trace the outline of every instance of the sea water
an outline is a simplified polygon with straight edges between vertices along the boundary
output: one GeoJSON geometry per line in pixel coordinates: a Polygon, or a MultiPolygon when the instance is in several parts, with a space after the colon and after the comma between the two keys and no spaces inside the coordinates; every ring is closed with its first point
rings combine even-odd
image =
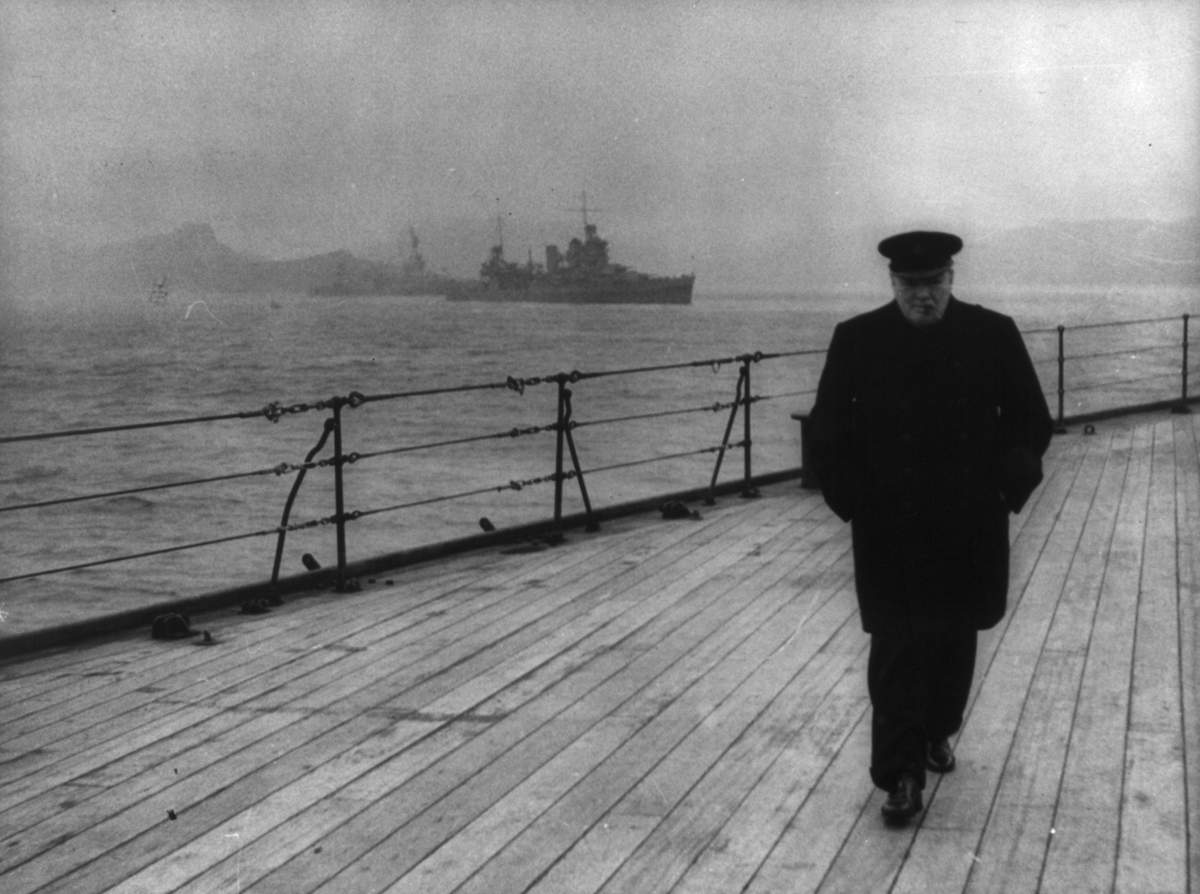
{"type": "MultiPolygon", "coordinates": [[[[509,378],[534,380],[574,371],[615,373],[570,384],[576,445],[590,501],[595,507],[708,485],[729,420],[743,354],[787,354],[751,363],[752,472],[761,474],[800,464],[799,427],[790,414],[808,409],[835,321],[881,304],[887,296],[848,292],[839,294],[701,296],[689,307],[451,303],[437,297],[412,298],[191,294],[7,301],[0,309],[0,407],[6,436],[246,413],[245,418],[0,444],[0,508],[183,481],[225,480],[0,513],[0,579],[247,534],[243,539],[0,584],[0,636],[269,579],[282,512],[297,473],[272,474],[273,466],[301,463],[322,436],[329,409],[286,414],[274,422],[257,412],[271,402],[294,407],[356,392],[377,399],[341,410],[343,450],[363,457],[344,467],[345,511],[369,513],[345,528],[349,560],[478,533],[482,517],[500,528],[552,516],[557,385],[529,383],[522,391],[503,386],[509,378]]],[[[1022,329],[1055,411],[1057,333],[1052,328],[1166,316],[1165,322],[1068,331],[1069,414],[1116,404],[1178,396],[1182,315],[1200,307],[1197,290],[994,290],[960,297],[1013,315],[1022,329]]],[[[305,552],[326,566],[336,563],[335,526],[320,524],[288,533],[281,573],[298,573],[305,552]]],[[[335,512],[332,469],[309,470],[290,513],[290,523],[325,520],[335,512]]],[[[745,469],[741,448],[725,453],[719,480],[737,480],[745,469]]],[[[564,513],[583,509],[578,480],[564,481],[564,513]]],[[[743,416],[739,411],[729,440],[743,439],[743,416]]],[[[332,455],[331,439],[315,459],[332,455]]]]}

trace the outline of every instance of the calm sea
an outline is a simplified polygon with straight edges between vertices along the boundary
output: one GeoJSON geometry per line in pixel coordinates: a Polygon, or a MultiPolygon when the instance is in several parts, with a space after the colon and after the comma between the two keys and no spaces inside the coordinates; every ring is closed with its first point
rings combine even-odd
{"type": "MultiPolygon", "coordinates": [[[[883,295],[698,297],[691,307],[636,307],[458,304],[435,298],[316,298],[294,295],[171,294],[163,304],[141,295],[62,304],[12,301],[0,306],[0,408],[5,436],[254,411],[275,400],[290,406],[357,392],[373,396],[480,385],[573,371],[609,371],[825,348],[835,321],[883,303],[883,295]]],[[[500,387],[376,401],[343,412],[344,451],[371,455],[345,468],[346,511],[377,511],[347,526],[350,560],[479,532],[481,516],[500,527],[547,517],[553,512],[553,485],[528,483],[554,472],[555,438],[550,431],[429,448],[433,444],[550,425],[556,414],[556,386],[532,384],[522,393],[500,387]]],[[[318,443],[328,411],[311,411],[269,421],[261,417],[0,445],[0,507],[264,470],[299,461],[318,443]]],[[[694,452],[720,444],[730,411],[710,409],[735,397],[737,363],[586,379],[572,386],[576,441],[590,498],[596,506],[708,484],[716,455],[694,452]]],[[[0,578],[271,529],[278,525],[295,473],[244,476],[213,483],[0,513],[0,578]]],[[[276,538],[263,536],[0,584],[0,635],[270,578],[276,538]]],[[[1179,394],[1180,321],[1068,332],[1068,354],[1105,353],[1103,360],[1071,359],[1067,412],[1179,394]]],[[[1197,313],[1198,290],[991,290],[985,294],[963,291],[960,297],[1012,314],[1023,330],[1197,313]]],[[[753,364],[753,469],[763,473],[799,465],[798,427],[789,413],[808,408],[823,358],[818,353],[753,364]]],[[[299,573],[304,552],[328,566],[336,559],[333,526],[319,526],[289,533],[282,573],[299,573]]],[[[324,518],[334,513],[331,470],[309,471],[291,514],[292,523],[324,518]]],[[[1054,408],[1055,334],[1026,336],[1054,408]]],[[[740,477],[743,456],[738,450],[725,457],[720,480],[740,477]]],[[[567,481],[564,512],[582,509],[577,483],[567,481]]],[[[1192,366],[1200,366],[1193,332],[1192,366]]]]}

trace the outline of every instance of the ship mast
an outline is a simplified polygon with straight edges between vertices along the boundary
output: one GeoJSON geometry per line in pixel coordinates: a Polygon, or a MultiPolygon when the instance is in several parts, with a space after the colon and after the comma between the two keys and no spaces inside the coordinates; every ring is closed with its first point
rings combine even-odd
{"type": "Polygon", "coordinates": [[[425,261],[419,250],[419,240],[415,226],[410,225],[408,229],[410,240],[410,251],[407,259],[403,259],[403,251],[401,248],[401,264],[403,269],[408,272],[412,272],[423,274],[426,268],[425,261]]]}
{"type": "MultiPolygon", "coordinates": [[[[569,210],[581,212],[585,231],[586,233],[588,226],[588,209],[586,201],[586,193],[584,190],[581,194],[581,203],[579,208],[569,210]]],[[[595,213],[598,213],[603,210],[594,208],[591,210],[595,213]]]]}

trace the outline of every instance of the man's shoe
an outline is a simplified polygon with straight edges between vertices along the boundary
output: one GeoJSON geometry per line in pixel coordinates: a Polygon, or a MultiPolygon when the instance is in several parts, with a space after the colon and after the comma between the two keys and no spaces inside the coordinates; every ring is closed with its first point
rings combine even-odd
{"type": "Polygon", "coordinates": [[[893,787],[881,809],[884,820],[890,825],[903,825],[923,808],[922,790],[916,776],[904,772],[893,787]]]}
{"type": "Polygon", "coordinates": [[[931,744],[928,751],[927,760],[927,767],[930,771],[943,774],[953,771],[956,765],[956,761],[952,747],[948,739],[942,739],[931,744]]]}

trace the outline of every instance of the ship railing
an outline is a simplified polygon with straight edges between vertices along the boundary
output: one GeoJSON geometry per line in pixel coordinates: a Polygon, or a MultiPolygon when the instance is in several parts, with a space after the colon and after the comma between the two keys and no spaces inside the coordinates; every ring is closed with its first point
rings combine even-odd
{"type": "MultiPolygon", "coordinates": [[[[356,391],[310,402],[271,402],[260,409],[0,437],[0,449],[13,449],[52,439],[87,439],[157,428],[256,420],[274,422],[311,413],[327,413],[315,445],[300,462],[283,462],[216,475],[205,475],[37,500],[18,500],[0,505],[0,514],[53,510],[78,503],[218,484],[259,477],[295,475],[278,525],[12,574],[0,574],[0,585],[256,538],[274,538],[276,543],[268,593],[298,589],[297,581],[281,582],[281,562],[288,533],[331,526],[335,536],[337,561],[332,573],[335,587],[343,591],[358,588],[348,569],[347,532],[351,523],[376,516],[504,492],[519,492],[540,485],[553,485],[553,506],[548,538],[562,537],[566,488],[577,487],[588,529],[597,530],[599,520],[586,484],[591,476],[669,460],[709,456],[713,465],[704,494],[710,504],[716,496],[723,460],[730,451],[741,451],[741,478],[721,486],[722,493],[735,489],[748,497],[755,496],[752,446],[751,407],[758,402],[800,397],[811,392],[752,393],[751,368],[764,362],[823,355],[822,349],[769,353],[764,352],[610,370],[561,372],[539,376],[507,376],[503,381],[368,394],[356,391]],[[553,472],[378,506],[346,509],[345,469],[378,458],[548,434],[554,437],[553,472]],[[347,413],[369,405],[400,404],[426,398],[445,400],[475,392],[501,390],[521,395],[542,388],[553,390],[556,409],[555,421],[410,444],[397,444],[355,452],[346,441],[347,413]],[[670,371],[710,371],[718,376],[737,369],[731,399],[611,415],[579,421],[575,418],[574,398],[581,383],[604,379],[661,375],[670,371]],[[726,414],[723,429],[711,432],[708,441],[685,449],[619,458],[584,469],[576,443],[577,430],[652,421],[664,425],[680,416],[706,414],[726,414]],[[290,518],[296,497],[309,471],[331,470],[334,505],[331,515],[302,521],[290,518]],[[740,436],[735,436],[735,424],[740,416],[740,436]]],[[[505,537],[483,517],[479,523],[499,541],[505,537]]],[[[798,477],[799,468],[776,471],[773,476],[798,477]]],[[[324,569],[319,578],[328,579],[330,569],[324,569]]]]}
{"type": "MultiPolygon", "coordinates": [[[[756,496],[755,483],[770,478],[804,478],[803,438],[796,438],[800,465],[757,476],[754,471],[753,405],[766,401],[812,401],[825,352],[823,348],[773,353],[759,352],[676,363],[660,363],[631,368],[517,377],[483,383],[370,394],[356,392],[310,402],[274,402],[253,410],[0,437],[0,450],[13,450],[49,439],[90,439],[125,432],[174,426],[210,426],[228,422],[279,421],[312,413],[327,413],[317,442],[301,462],[281,462],[214,475],[203,475],[37,500],[11,499],[0,507],[0,514],[53,511],[72,504],[159,491],[210,486],[259,477],[295,476],[277,525],[38,569],[0,575],[0,585],[184,551],[205,549],[253,538],[275,538],[270,582],[248,585],[240,591],[275,595],[330,582],[341,591],[356,589],[355,572],[369,563],[347,561],[347,532],[352,522],[456,500],[478,501],[488,495],[520,492],[542,485],[553,485],[552,516],[522,530],[540,529],[547,540],[562,536],[567,488],[576,488],[584,510],[569,519],[595,529],[602,514],[595,508],[586,484],[599,475],[654,463],[708,457],[704,481],[686,493],[711,503],[718,492],[756,496]],[[540,436],[554,436],[553,470],[544,474],[348,510],[344,478],[347,467],[386,457],[540,436]],[[371,405],[405,406],[423,397],[452,402],[472,392],[500,391],[521,396],[540,389],[552,391],[555,407],[554,421],[407,444],[392,444],[356,453],[346,441],[346,413],[371,405]],[[708,370],[720,377],[712,391],[730,398],[659,407],[632,396],[639,412],[620,412],[581,421],[575,417],[577,394],[585,384],[605,379],[655,377],[708,370]],[[682,416],[721,415],[723,424],[686,449],[630,454],[637,438],[616,439],[616,455],[585,469],[575,439],[579,430],[652,423],[658,431],[674,430],[682,416]],[[281,561],[289,533],[331,526],[336,542],[336,567],[280,579],[281,561]],[[333,514],[296,523],[291,516],[296,496],[309,470],[332,471],[333,514]],[[751,383],[761,380],[755,368],[783,362],[785,369],[771,381],[799,386],[755,394],[751,383]],[[741,474],[718,485],[723,462],[730,451],[741,451],[741,474]]],[[[1135,411],[1163,409],[1184,413],[1197,399],[1189,387],[1189,315],[1025,330],[1023,334],[1052,401],[1057,397],[1057,429],[1135,411]]],[[[478,521],[486,533],[460,539],[455,551],[514,538],[514,530],[495,529],[485,517],[478,521]]]]}
{"type": "Polygon", "coordinates": [[[1189,377],[1195,373],[1189,369],[1190,314],[1023,330],[1024,336],[1043,384],[1052,383],[1046,394],[1056,421],[1056,434],[1066,433],[1070,424],[1087,424],[1114,416],[1165,409],[1175,413],[1185,413],[1196,399],[1189,391],[1189,377]]]}

